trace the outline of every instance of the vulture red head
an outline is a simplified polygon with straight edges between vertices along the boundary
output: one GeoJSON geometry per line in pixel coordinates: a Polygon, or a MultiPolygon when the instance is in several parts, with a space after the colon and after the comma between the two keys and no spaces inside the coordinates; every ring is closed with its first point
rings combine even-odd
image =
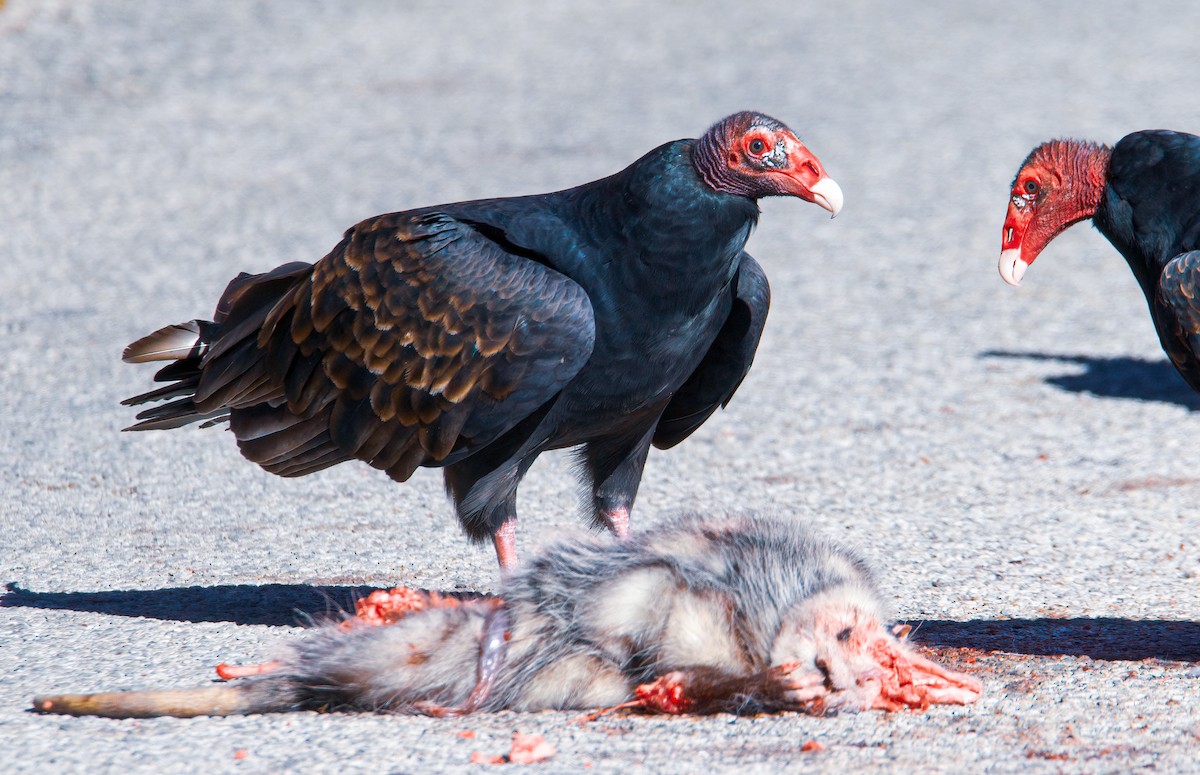
{"type": "Polygon", "coordinates": [[[1075,140],[1053,140],[1034,149],[1023,163],[1012,185],[1008,210],[1002,233],[1002,251],[999,262],[999,273],[1009,285],[1018,285],[1027,268],[1050,241],[1072,224],[1093,216],[1100,202],[1108,174],[1109,148],[1095,143],[1075,140]]]}
{"type": "Polygon", "coordinates": [[[695,144],[694,161],[702,179],[714,190],[756,199],[766,196],[794,196],[819,205],[836,216],[842,207],[843,195],[837,183],[826,174],[819,160],[786,125],[775,119],[755,112],[741,112],[727,117],[710,128],[695,144]]]}

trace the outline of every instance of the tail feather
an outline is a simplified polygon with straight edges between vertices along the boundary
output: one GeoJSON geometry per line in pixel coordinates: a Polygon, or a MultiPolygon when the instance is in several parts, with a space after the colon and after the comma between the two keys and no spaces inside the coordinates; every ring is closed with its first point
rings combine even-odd
{"type": "Polygon", "coordinates": [[[173,362],[161,368],[153,377],[153,382],[164,382],[177,381],[194,377],[198,377],[201,373],[201,357],[192,357],[173,362]]]}
{"type": "Polygon", "coordinates": [[[122,429],[128,431],[167,430],[182,427],[196,422],[211,421],[229,413],[226,409],[218,409],[208,412],[198,412],[192,399],[188,397],[140,412],[136,418],[142,421],[122,429]]]}
{"type": "MultiPolygon", "coordinates": [[[[245,388],[247,381],[254,382],[260,375],[260,351],[253,339],[243,339],[235,350],[226,353],[224,357],[214,360],[206,360],[203,367],[204,372],[194,396],[197,405],[222,406],[234,406],[232,399],[245,388]]],[[[221,341],[226,341],[223,334],[221,341]]]]}
{"type": "Polygon", "coordinates": [[[234,411],[231,416],[231,427],[238,439],[239,448],[244,456],[270,472],[283,476],[298,476],[325,468],[350,459],[352,455],[336,446],[329,435],[329,407],[307,418],[299,417],[288,412],[285,407],[272,407],[262,405],[234,411]]]}
{"type": "Polygon", "coordinates": [[[162,360],[178,360],[200,356],[207,341],[206,336],[210,324],[200,320],[193,320],[185,323],[168,325],[128,345],[123,352],[122,360],[127,363],[138,363],[162,360]]]}
{"type": "MultiPolygon", "coordinates": [[[[121,402],[130,406],[159,402],[137,414],[137,422],[126,430],[164,430],[201,422],[203,428],[228,420],[244,456],[271,472],[285,476],[300,476],[359,456],[396,479],[406,479],[428,456],[415,435],[394,423],[381,428],[367,398],[337,410],[339,422],[331,422],[337,391],[328,376],[319,350],[306,351],[295,342],[296,309],[305,309],[302,297],[306,292],[313,266],[296,262],[259,275],[242,274],[229,283],[222,295],[211,322],[200,320],[165,327],[131,344],[124,354],[127,362],[171,361],[156,373],[154,381],[170,383],[121,402]]],[[[358,395],[366,390],[350,382],[351,393],[358,395]]]]}
{"type": "Polygon", "coordinates": [[[286,302],[290,291],[311,268],[308,264],[292,263],[260,275],[242,274],[229,283],[218,304],[213,321],[196,320],[164,327],[130,344],[122,354],[125,362],[171,361],[154,375],[154,380],[171,384],[123,400],[122,405],[133,406],[152,402],[169,401],[137,414],[138,422],[126,430],[158,430],[175,428],[198,422],[208,426],[227,419],[231,408],[271,402],[282,396],[282,387],[273,384],[271,375],[262,371],[260,362],[262,355],[257,339],[263,322],[275,306],[286,302]]]}
{"type": "Polygon", "coordinates": [[[231,317],[235,309],[248,311],[244,316],[235,316],[234,324],[223,331],[219,341],[215,342],[209,358],[217,358],[247,337],[252,337],[257,341],[263,324],[278,303],[285,302],[289,291],[295,287],[297,282],[311,271],[312,265],[301,262],[291,262],[259,275],[242,274],[229,283],[220,300],[214,318],[217,323],[225,324],[231,317]]]}
{"type": "Polygon", "coordinates": [[[199,381],[199,375],[197,374],[169,385],[123,400],[121,404],[127,406],[133,406],[154,401],[160,401],[183,396],[192,396],[199,381]]]}
{"type": "Polygon", "coordinates": [[[230,412],[223,412],[225,413],[218,414],[203,422],[199,427],[203,429],[212,427],[229,421],[231,416],[230,412]]]}

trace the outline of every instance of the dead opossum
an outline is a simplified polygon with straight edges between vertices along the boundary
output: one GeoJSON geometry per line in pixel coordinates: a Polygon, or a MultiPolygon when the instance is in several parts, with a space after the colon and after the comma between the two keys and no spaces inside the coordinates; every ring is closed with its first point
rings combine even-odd
{"type": "Polygon", "coordinates": [[[459,713],[475,711],[637,707],[666,712],[753,712],[788,709],[820,713],[836,710],[889,709],[975,701],[982,689],[976,679],[941,668],[918,654],[886,629],[873,576],[856,554],[789,521],[753,516],[682,518],[622,543],[574,541],[548,548],[504,582],[500,597],[416,611],[387,626],[323,627],[302,640],[265,677],[191,690],[35,697],[35,711],[116,717],[222,715],[317,709],[459,713]]]}

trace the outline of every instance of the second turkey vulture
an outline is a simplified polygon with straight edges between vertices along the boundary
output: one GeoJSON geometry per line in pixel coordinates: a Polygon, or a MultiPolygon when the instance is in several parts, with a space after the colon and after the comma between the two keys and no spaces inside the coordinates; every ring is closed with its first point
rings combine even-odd
{"type": "Polygon", "coordinates": [[[1075,140],[1056,140],[1038,146],[1023,163],[1012,186],[1010,203],[1003,231],[999,273],[1008,284],[1017,285],[1027,269],[1047,243],[1073,223],[1089,218],[1127,261],[1145,295],[1162,346],[1177,370],[1194,390],[1200,391],[1200,136],[1175,131],[1151,130],[1128,134],[1113,147],[1075,140]]]}
{"type": "Polygon", "coordinates": [[[352,227],[337,246],[316,264],[291,263],[260,275],[239,274],[221,296],[213,318],[166,327],[128,346],[125,361],[173,360],[155,376],[170,385],[129,399],[126,404],[175,399],[141,412],[132,430],[169,429],[197,421],[228,421],[244,456],[276,475],[299,476],[357,458],[403,482],[420,466],[440,466],[464,531],[473,541],[492,537],[501,566],[515,565],[516,488],[538,454],[549,449],[580,446],[581,471],[593,492],[593,521],[623,537],[650,445],[669,448],[687,437],[732,396],[750,367],[768,310],[769,288],[760,266],[742,250],[759,215],[756,199],[773,195],[797,196],[838,214],[843,194],[815,157],[783,123],[758,113],[744,112],[724,118],[698,139],[667,142],[611,177],[555,193],[449,204],[378,216],[352,227]]]}

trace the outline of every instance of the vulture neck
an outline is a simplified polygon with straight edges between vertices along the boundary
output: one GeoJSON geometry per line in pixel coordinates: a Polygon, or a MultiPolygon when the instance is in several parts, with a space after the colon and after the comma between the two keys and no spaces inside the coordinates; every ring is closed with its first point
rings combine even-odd
{"type": "Polygon", "coordinates": [[[1106,158],[1106,184],[1101,192],[1101,199],[1093,217],[1093,224],[1110,242],[1127,261],[1153,312],[1161,274],[1166,265],[1179,253],[1191,248],[1181,245],[1178,224],[1170,219],[1147,217],[1154,207],[1145,191],[1151,189],[1158,191],[1169,188],[1157,179],[1148,187],[1142,177],[1144,171],[1139,166],[1136,173],[1130,173],[1127,153],[1121,161],[1123,174],[1113,175],[1112,152],[1106,158]],[[1140,200],[1142,209],[1135,215],[1140,200]]]}
{"type": "Polygon", "coordinates": [[[1068,174],[1070,179],[1075,181],[1074,192],[1078,216],[1075,220],[1082,220],[1094,216],[1103,198],[1108,179],[1111,150],[1108,146],[1088,145],[1070,157],[1068,174]]]}
{"type": "Polygon", "coordinates": [[[731,147],[733,140],[724,124],[706,133],[694,143],[692,151],[692,161],[700,178],[711,190],[754,199],[756,193],[748,178],[734,174],[725,158],[723,149],[731,147]]]}
{"type": "Polygon", "coordinates": [[[744,246],[760,214],[756,203],[747,197],[713,190],[703,179],[692,159],[693,140],[682,140],[660,146],[618,174],[589,186],[575,205],[581,210],[580,223],[604,224],[603,234],[621,234],[620,244],[606,247],[610,269],[624,277],[624,283],[634,288],[650,283],[665,290],[657,301],[689,315],[711,305],[721,288],[729,284],[739,265],[744,246]]]}

